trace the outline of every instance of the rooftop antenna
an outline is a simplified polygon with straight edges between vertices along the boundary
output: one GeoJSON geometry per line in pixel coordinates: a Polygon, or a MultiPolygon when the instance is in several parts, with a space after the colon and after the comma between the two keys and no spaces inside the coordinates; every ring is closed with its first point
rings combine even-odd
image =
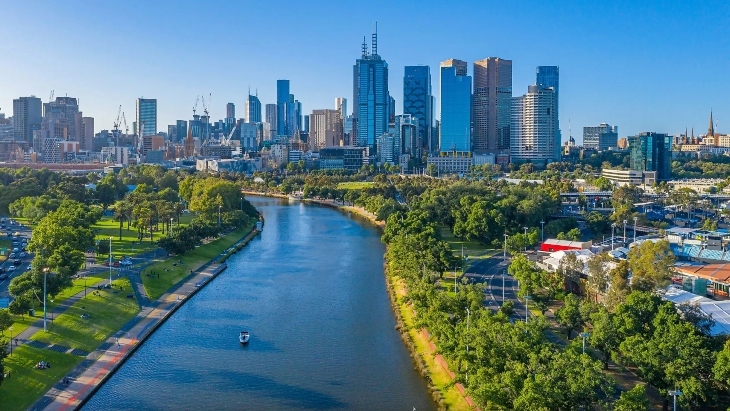
{"type": "Polygon", "coordinates": [[[372,47],[371,45],[373,55],[377,55],[377,21],[375,21],[375,26],[374,31],[372,35],[372,47]]]}
{"type": "Polygon", "coordinates": [[[362,56],[363,58],[367,57],[368,54],[367,49],[366,38],[367,37],[363,36],[362,51],[362,56]]]}

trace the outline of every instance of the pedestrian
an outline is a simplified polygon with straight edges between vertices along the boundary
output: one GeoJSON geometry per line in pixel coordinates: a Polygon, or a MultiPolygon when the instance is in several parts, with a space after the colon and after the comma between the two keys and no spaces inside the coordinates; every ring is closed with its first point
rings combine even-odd
{"type": "Polygon", "coordinates": [[[119,347],[120,345],[119,338],[116,338],[116,342],[119,347]]]}

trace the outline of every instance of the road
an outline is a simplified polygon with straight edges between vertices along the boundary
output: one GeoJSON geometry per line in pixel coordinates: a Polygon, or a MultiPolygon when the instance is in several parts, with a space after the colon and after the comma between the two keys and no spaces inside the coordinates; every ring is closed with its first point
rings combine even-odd
{"type": "Polygon", "coordinates": [[[469,266],[465,274],[469,281],[484,284],[485,302],[485,306],[496,312],[505,300],[514,302],[514,313],[511,318],[515,320],[525,320],[525,310],[524,301],[520,301],[517,296],[517,289],[518,285],[516,280],[506,272],[509,261],[509,256],[505,261],[501,255],[476,261],[469,266]]]}
{"type": "MultiPolygon", "coordinates": [[[[9,297],[7,289],[12,279],[26,271],[33,257],[32,253],[27,255],[27,256],[21,259],[22,264],[13,271],[8,271],[8,268],[12,265],[13,259],[8,258],[0,265],[8,275],[8,279],[0,280],[0,298],[9,297]]],[[[17,223],[12,224],[6,222],[1,234],[4,238],[8,238],[7,233],[11,233],[20,232],[19,239],[24,238],[30,240],[31,235],[31,231],[28,227],[17,223]]],[[[8,253],[12,252],[12,245],[8,252],[8,253]]]]}

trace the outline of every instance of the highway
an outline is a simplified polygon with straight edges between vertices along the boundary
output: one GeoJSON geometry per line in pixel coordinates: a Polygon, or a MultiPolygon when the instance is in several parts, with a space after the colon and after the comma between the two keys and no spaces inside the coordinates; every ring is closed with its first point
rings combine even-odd
{"type": "Polygon", "coordinates": [[[504,300],[511,301],[514,303],[514,313],[511,318],[514,320],[525,320],[525,310],[524,301],[520,301],[517,296],[517,291],[518,285],[516,280],[506,272],[509,261],[509,256],[505,262],[501,255],[476,261],[471,264],[464,275],[472,282],[484,284],[485,301],[484,305],[494,311],[498,311],[504,300]]]}
{"type": "MultiPolygon", "coordinates": [[[[7,270],[11,266],[14,259],[7,258],[0,266],[4,269],[4,274],[8,274],[8,278],[0,281],[0,298],[5,298],[9,296],[7,289],[12,279],[26,271],[33,258],[33,254],[28,254],[25,258],[16,258],[22,260],[22,264],[13,271],[7,270]]],[[[31,230],[26,226],[16,223],[12,224],[8,221],[4,223],[5,227],[0,234],[4,238],[11,239],[7,236],[8,232],[12,234],[16,232],[20,233],[19,238],[20,239],[24,238],[30,240],[31,234],[31,230]]],[[[13,245],[9,247],[8,254],[12,252],[13,245]]]]}

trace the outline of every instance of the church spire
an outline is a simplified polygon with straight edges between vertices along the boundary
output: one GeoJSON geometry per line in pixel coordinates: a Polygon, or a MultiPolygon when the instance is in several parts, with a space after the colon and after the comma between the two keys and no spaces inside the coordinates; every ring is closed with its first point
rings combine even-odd
{"type": "Polygon", "coordinates": [[[709,121],[709,123],[707,135],[709,137],[714,137],[714,133],[713,114],[711,109],[711,111],[709,121]]]}

